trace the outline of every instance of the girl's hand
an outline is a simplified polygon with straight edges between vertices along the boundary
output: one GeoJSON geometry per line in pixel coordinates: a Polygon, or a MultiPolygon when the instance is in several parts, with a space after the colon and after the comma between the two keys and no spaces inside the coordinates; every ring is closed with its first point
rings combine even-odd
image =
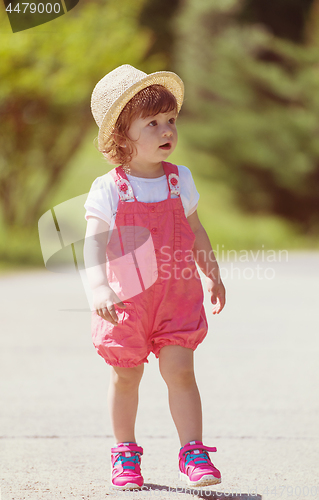
{"type": "Polygon", "coordinates": [[[93,306],[96,312],[100,317],[116,326],[119,321],[115,310],[114,304],[121,308],[127,308],[111,288],[107,286],[101,286],[94,289],[93,294],[93,306]]]}
{"type": "Polygon", "coordinates": [[[222,310],[224,308],[226,299],[225,294],[226,294],[225,289],[223,283],[219,277],[218,281],[214,281],[211,279],[207,277],[206,279],[208,290],[211,296],[211,303],[213,304],[212,313],[215,314],[219,314],[222,310]]]}

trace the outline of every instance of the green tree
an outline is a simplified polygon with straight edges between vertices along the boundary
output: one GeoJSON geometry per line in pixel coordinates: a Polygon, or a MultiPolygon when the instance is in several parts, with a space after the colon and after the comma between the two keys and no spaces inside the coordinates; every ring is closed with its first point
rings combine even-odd
{"type": "Polygon", "coordinates": [[[94,86],[107,72],[124,63],[140,66],[150,39],[148,31],[139,29],[138,17],[145,0],[120,0],[110,0],[93,2],[83,1],[68,14],[46,24],[21,32],[12,34],[4,9],[0,9],[0,28],[1,32],[0,55],[0,198],[2,218],[6,226],[30,226],[35,224],[38,218],[48,206],[49,200],[65,172],[69,161],[85,138],[87,130],[94,124],[90,109],[90,97],[94,86]]]}
{"type": "Polygon", "coordinates": [[[263,0],[243,0],[237,20],[244,22],[257,23],[265,25],[272,33],[280,38],[284,38],[299,43],[305,42],[306,37],[306,28],[311,11],[313,6],[314,0],[277,0],[274,2],[266,2],[263,0]]]}
{"type": "Polygon", "coordinates": [[[174,21],[177,14],[182,3],[182,0],[146,0],[139,17],[139,21],[141,26],[149,28],[152,34],[151,40],[152,40],[147,52],[145,55],[146,59],[150,57],[159,56],[163,61],[165,65],[162,69],[172,70],[174,62],[175,34],[174,21]]]}
{"type": "MultiPolygon", "coordinates": [[[[236,0],[188,0],[179,16],[179,39],[177,55],[177,68],[186,84],[185,118],[189,118],[187,127],[189,140],[194,146],[211,154],[213,164],[219,164],[227,182],[231,184],[242,207],[256,212],[277,214],[300,224],[304,231],[319,232],[319,57],[317,48],[307,45],[307,37],[303,35],[303,45],[274,35],[265,23],[241,22],[243,6],[247,9],[247,3],[236,0]]],[[[303,29],[299,28],[298,37],[308,32],[305,16],[303,29]]],[[[212,168],[208,168],[204,174],[211,177],[214,173],[212,168]]],[[[281,6],[290,4],[282,1],[281,6]]],[[[309,20],[309,1],[307,3],[309,20]]]]}

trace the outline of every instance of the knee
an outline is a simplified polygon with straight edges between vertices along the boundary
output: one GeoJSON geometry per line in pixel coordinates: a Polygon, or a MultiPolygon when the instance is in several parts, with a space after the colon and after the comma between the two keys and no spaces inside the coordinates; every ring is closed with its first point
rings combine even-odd
{"type": "Polygon", "coordinates": [[[188,364],[181,363],[177,363],[173,366],[160,366],[160,371],[163,378],[168,387],[171,388],[175,387],[180,389],[189,387],[196,383],[195,378],[193,367],[188,364]]]}
{"type": "Polygon", "coordinates": [[[142,377],[144,369],[144,363],[143,365],[139,365],[135,367],[130,368],[126,368],[112,367],[111,379],[114,385],[115,385],[119,388],[124,389],[131,390],[139,386],[140,381],[142,377]]]}

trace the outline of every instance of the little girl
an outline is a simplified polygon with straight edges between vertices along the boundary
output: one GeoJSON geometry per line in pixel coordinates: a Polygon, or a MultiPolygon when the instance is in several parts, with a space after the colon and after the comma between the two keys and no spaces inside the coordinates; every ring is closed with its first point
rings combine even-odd
{"type": "Polygon", "coordinates": [[[207,234],[200,222],[196,210],[199,197],[190,172],[186,167],[174,165],[165,161],[177,145],[176,119],[183,101],[183,82],[176,74],[169,72],[158,72],[148,75],[128,65],[123,65],[106,75],[94,88],[91,103],[92,112],[99,129],[98,143],[99,149],[111,163],[121,165],[94,181],[86,202],[87,231],[84,251],[87,276],[93,293],[92,338],[97,351],[112,368],[108,400],[116,446],[111,450],[112,464],[112,486],[119,489],[141,488],[143,484],[139,461],[144,449],[137,445],[134,432],[138,401],[138,389],[148,355],[153,352],[158,359],[160,372],[168,387],[170,410],[180,438],[179,467],[181,477],[191,486],[215,485],[221,481],[221,475],[211,462],[207,452],[217,450],[202,444],[202,414],[200,397],[193,370],[193,352],[207,334],[207,322],[203,305],[203,292],[195,261],[206,276],[214,314],[219,313],[225,305],[225,291],[207,234]]]}

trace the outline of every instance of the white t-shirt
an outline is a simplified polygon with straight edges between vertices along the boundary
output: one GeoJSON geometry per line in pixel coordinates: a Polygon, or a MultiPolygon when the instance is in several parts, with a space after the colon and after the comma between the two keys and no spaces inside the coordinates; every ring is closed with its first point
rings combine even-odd
{"type": "MultiPolygon", "coordinates": [[[[113,226],[119,199],[117,188],[113,178],[109,173],[97,178],[93,183],[84,206],[86,210],[85,218],[92,216],[98,217],[108,223],[111,227],[113,226]]],[[[168,195],[168,187],[166,175],[156,178],[143,178],[127,175],[127,177],[132,187],[135,196],[138,201],[148,203],[155,203],[167,199],[168,195]]],[[[186,166],[178,166],[180,190],[181,199],[186,217],[190,216],[197,208],[199,197],[191,172],[186,166]]],[[[175,199],[178,195],[172,195],[175,199]]]]}

